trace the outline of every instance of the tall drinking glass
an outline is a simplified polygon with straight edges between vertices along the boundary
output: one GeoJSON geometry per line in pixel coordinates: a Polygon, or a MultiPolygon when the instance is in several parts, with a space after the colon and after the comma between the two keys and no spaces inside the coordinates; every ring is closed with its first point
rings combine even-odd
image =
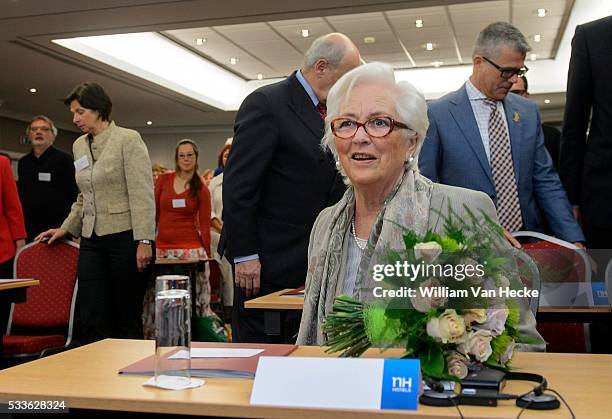
{"type": "Polygon", "coordinates": [[[191,330],[190,324],[191,312],[190,280],[188,276],[174,275],[165,275],[156,277],[155,318],[156,344],[155,381],[159,385],[166,381],[171,381],[175,384],[188,384],[190,380],[190,374],[191,360],[190,356],[191,330]]]}

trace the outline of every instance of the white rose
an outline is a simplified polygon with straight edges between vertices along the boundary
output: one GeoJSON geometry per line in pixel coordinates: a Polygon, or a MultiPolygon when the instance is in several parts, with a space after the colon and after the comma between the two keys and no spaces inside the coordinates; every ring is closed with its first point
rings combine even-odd
{"type": "Polygon", "coordinates": [[[472,322],[480,323],[484,323],[487,319],[486,309],[462,309],[462,315],[465,321],[466,326],[470,326],[472,322]]]}
{"type": "Polygon", "coordinates": [[[446,309],[440,316],[431,318],[428,322],[426,328],[428,335],[435,339],[437,341],[444,343],[454,343],[463,342],[466,337],[466,329],[464,319],[460,316],[452,309],[446,309]]]}
{"type": "Polygon", "coordinates": [[[411,305],[412,303],[413,308],[422,313],[426,313],[433,308],[441,307],[446,303],[448,298],[445,296],[434,296],[432,292],[431,298],[423,294],[422,290],[426,288],[438,288],[441,286],[440,282],[436,279],[430,278],[420,283],[419,287],[416,291],[415,295],[410,297],[411,305]]]}
{"type": "Polygon", "coordinates": [[[501,364],[505,365],[506,364],[512,359],[514,351],[516,344],[514,340],[511,340],[508,345],[505,351],[501,355],[499,360],[501,364]]]}
{"type": "Polygon", "coordinates": [[[482,362],[486,361],[491,356],[492,352],[491,342],[492,338],[491,332],[488,330],[474,330],[468,334],[467,341],[458,345],[457,350],[461,352],[461,353],[473,355],[477,361],[482,362]]]}
{"type": "Polygon", "coordinates": [[[480,276],[478,276],[478,275],[476,267],[480,263],[471,258],[465,258],[460,262],[466,267],[471,267],[470,270],[474,272],[471,276],[466,274],[466,279],[468,279],[471,283],[479,285],[480,284],[484,281],[485,277],[484,275],[480,276]]]}
{"type": "Polygon", "coordinates": [[[499,286],[503,288],[509,288],[510,286],[510,281],[506,276],[502,275],[500,275],[498,280],[499,282],[499,286]]]}
{"type": "Polygon", "coordinates": [[[445,354],[447,363],[447,369],[448,373],[462,379],[466,377],[468,373],[468,366],[469,360],[465,356],[460,353],[456,351],[450,351],[445,354]]]}
{"type": "Polygon", "coordinates": [[[436,241],[430,241],[432,242],[419,243],[414,246],[414,252],[416,260],[422,259],[429,263],[430,263],[437,259],[442,252],[442,248],[436,241]]]}
{"type": "Polygon", "coordinates": [[[505,323],[507,319],[509,312],[507,308],[498,308],[494,309],[487,309],[487,319],[484,323],[474,326],[475,329],[487,330],[491,332],[492,336],[497,336],[503,333],[505,329],[505,323]]]}

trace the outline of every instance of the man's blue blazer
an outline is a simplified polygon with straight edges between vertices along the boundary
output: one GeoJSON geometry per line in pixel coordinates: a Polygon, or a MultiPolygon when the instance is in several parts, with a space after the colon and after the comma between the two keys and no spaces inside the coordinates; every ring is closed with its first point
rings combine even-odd
{"type": "MultiPolygon", "coordinates": [[[[555,236],[570,242],[585,241],[582,230],[573,217],[567,195],[553,166],[551,158],[545,147],[539,112],[534,102],[514,94],[508,94],[503,101],[509,133],[514,168],[524,226],[527,230],[542,231],[542,213],[555,236]]],[[[496,193],[490,166],[471,105],[464,85],[458,90],[430,103],[428,112],[430,124],[425,141],[419,156],[419,164],[421,173],[435,182],[486,192],[496,203],[496,193]]]]}

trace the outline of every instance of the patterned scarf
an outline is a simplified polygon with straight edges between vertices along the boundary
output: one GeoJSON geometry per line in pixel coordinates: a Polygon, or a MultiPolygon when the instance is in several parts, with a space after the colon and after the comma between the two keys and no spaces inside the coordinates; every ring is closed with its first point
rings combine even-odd
{"type": "MultiPolygon", "coordinates": [[[[355,204],[355,196],[352,186],[337,204],[319,215],[310,238],[309,251],[309,265],[306,282],[305,300],[298,340],[298,344],[323,344],[322,323],[325,315],[331,311],[335,297],[342,293],[345,274],[345,239],[354,214],[355,204]]],[[[378,214],[370,234],[367,247],[363,251],[357,274],[354,295],[362,301],[372,295],[370,289],[374,286],[371,273],[374,264],[382,262],[378,255],[384,255],[387,249],[403,249],[402,226],[419,234],[424,234],[428,227],[430,203],[433,183],[418,173],[413,162],[406,169],[399,183],[388,196],[378,214]]]]}

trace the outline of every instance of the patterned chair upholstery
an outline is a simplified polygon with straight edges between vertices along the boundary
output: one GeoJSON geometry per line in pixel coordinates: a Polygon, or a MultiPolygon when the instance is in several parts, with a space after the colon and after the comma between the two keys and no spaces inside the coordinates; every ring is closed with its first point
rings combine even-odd
{"type": "MultiPolygon", "coordinates": [[[[529,243],[523,243],[523,249],[536,263],[540,271],[540,276],[542,284],[549,282],[565,282],[576,283],[585,282],[590,291],[591,273],[591,264],[585,253],[573,244],[536,232],[521,231],[512,234],[516,237],[527,237],[535,240],[529,243]]],[[[537,328],[547,344],[547,352],[581,353],[589,352],[590,348],[588,323],[554,323],[538,323],[537,328]]],[[[593,304],[592,295],[590,295],[589,304],[593,304]]],[[[546,292],[544,286],[542,292],[546,292]]]]}
{"type": "Polygon", "coordinates": [[[39,280],[40,284],[29,289],[26,302],[12,306],[7,329],[7,335],[3,336],[5,358],[41,357],[49,350],[65,347],[71,344],[75,304],[78,285],[77,278],[78,244],[66,241],[61,241],[51,245],[36,243],[29,244],[21,249],[15,257],[14,268],[14,278],[31,278],[39,280]],[[36,330],[36,335],[12,334],[15,329],[36,330]],[[59,334],[63,329],[66,334],[59,334]],[[51,329],[52,333],[44,333],[51,329]]]}

